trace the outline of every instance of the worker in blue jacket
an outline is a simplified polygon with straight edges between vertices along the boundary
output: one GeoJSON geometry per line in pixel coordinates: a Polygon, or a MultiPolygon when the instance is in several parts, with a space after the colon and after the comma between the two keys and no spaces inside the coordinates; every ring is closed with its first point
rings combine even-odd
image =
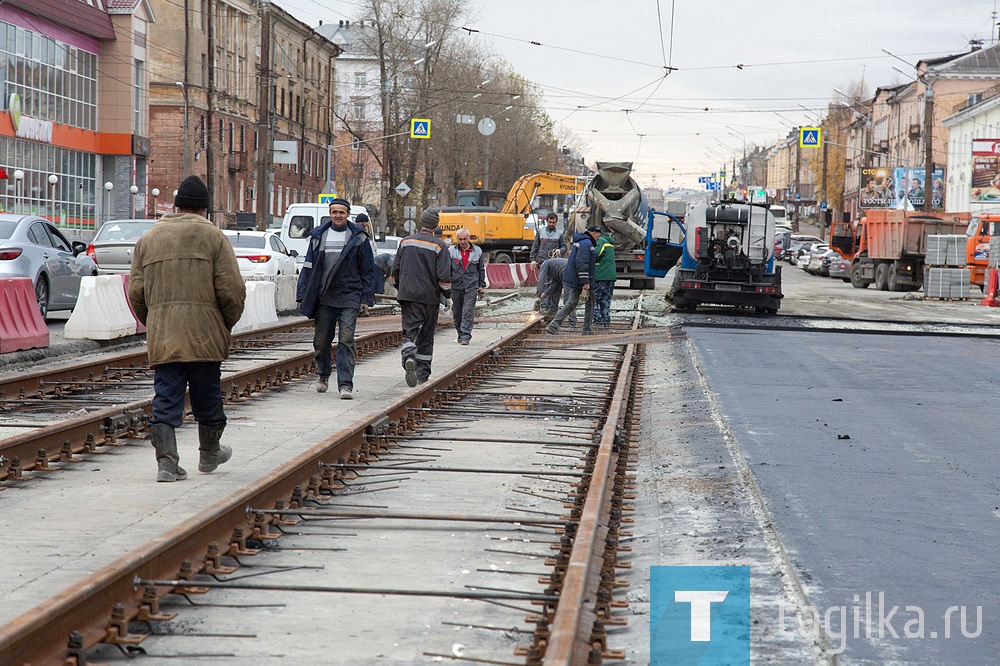
{"type": "Polygon", "coordinates": [[[358,314],[367,315],[369,306],[374,305],[379,273],[375,266],[370,238],[363,227],[348,221],[350,201],[337,197],[329,203],[330,221],[310,232],[306,256],[299,276],[296,298],[302,314],[315,320],[314,345],[318,379],[315,390],[326,393],[333,369],[332,344],[337,327],[339,332],[336,356],[337,383],[341,399],[351,399],[353,395],[355,363],[355,331],[358,314]]]}
{"type": "Polygon", "coordinates": [[[577,306],[582,299],[585,303],[585,310],[583,328],[584,334],[591,334],[595,301],[590,296],[590,289],[594,282],[596,255],[596,243],[602,232],[600,227],[592,226],[584,233],[575,233],[563,278],[564,298],[564,305],[545,329],[546,333],[555,335],[562,323],[577,306]]]}

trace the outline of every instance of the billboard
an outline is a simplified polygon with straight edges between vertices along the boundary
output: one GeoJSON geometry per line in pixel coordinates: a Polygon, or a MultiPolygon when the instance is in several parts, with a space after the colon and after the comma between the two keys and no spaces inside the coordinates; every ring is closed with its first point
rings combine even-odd
{"type": "MultiPolygon", "coordinates": [[[[913,210],[922,209],[928,189],[923,168],[894,167],[896,168],[879,167],[862,169],[862,188],[860,194],[860,205],[861,209],[874,208],[887,208],[913,210]]],[[[933,169],[930,186],[931,204],[933,209],[944,209],[944,168],[933,169]]]]}
{"type": "Polygon", "coordinates": [[[1000,139],[974,139],[972,143],[972,169],[970,198],[971,202],[987,202],[1000,201],[1000,139]]]}

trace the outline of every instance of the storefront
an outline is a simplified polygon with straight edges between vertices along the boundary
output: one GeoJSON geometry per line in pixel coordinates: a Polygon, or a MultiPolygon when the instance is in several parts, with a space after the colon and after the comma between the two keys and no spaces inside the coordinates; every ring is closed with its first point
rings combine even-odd
{"type": "MultiPolygon", "coordinates": [[[[112,208],[110,194],[103,186],[105,173],[120,161],[132,162],[132,134],[99,132],[98,56],[105,28],[90,29],[90,35],[74,31],[18,9],[15,2],[0,4],[0,209],[4,212],[35,214],[51,219],[71,233],[93,231],[97,220],[112,208]]],[[[110,35],[114,35],[108,15],[104,14],[110,35]]]]}

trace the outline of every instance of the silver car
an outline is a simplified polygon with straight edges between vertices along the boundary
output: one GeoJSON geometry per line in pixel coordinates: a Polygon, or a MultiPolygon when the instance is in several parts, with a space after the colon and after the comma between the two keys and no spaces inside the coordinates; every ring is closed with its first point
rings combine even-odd
{"type": "Polygon", "coordinates": [[[86,245],[78,241],[70,243],[62,233],[46,219],[30,215],[0,214],[0,278],[28,277],[33,281],[35,294],[42,317],[46,317],[50,311],[72,309],[76,304],[82,276],[98,275],[97,267],[93,260],[85,255],[86,245]]]}
{"type": "Polygon", "coordinates": [[[111,220],[104,223],[94,237],[86,251],[88,256],[92,258],[97,265],[99,274],[129,274],[133,253],[137,240],[156,223],[156,219],[127,219],[125,220],[111,220]]]}

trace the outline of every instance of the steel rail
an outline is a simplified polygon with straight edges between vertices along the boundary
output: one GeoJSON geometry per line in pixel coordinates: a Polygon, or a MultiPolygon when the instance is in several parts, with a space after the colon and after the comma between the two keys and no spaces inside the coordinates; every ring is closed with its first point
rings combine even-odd
{"type": "MultiPolygon", "coordinates": [[[[52,471],[50,464],[79,462],[75,455],[81,453],[96,453],[99,446],[116,445],[118,437],[136,437],[143,428],[152,408],[152,396],[99,410],[0,441],[0,459],[6,466],[0,468],[0,481],[12,481],[23,478],[23,472],[34,470],[52,471]]],[[[224,375],[222,381],[224,395],[230,402],[244,399],[253,393],[283,383],[288,376],[298,376],[308,369],[316,354],[310,350],[272,361],[262,365],[224,375]]],[[[359,357],[400,343],[402,333],[398,331],[359,334],[356,343],[359,357]]]]}
{"type": "Polygon", "coordinates": [[[72,652],[82,653],[99,643],[135,643],[136,637],[128,635],[128,621],[151,609],[150,602],[142,600],[146,590],[135,590],[135,580],[166,580],[187,579],[179,571],[193,574],[218,565],[218,556],[247,554],[246,538],[268,539],[274,536],[267,521],[248,520],[247,507],[278,506],[301,494],[319,490],[321,463],[335,462],[367,448],[367,433],[391,423],[414,425],[420,421],[409,409],[433,400],[436,389],[465,385],[517,346],[539,326],[537,320],[527,323],[506,339],[494,343],[456,369],[390,404],[382,416],[361,420],[336,433],[255,482],[55,595],[55,596],[0,628],[0,654],[3,664],[65,663],[72,652]]]}
{"type": "MultiPolygon", "coordinates": [[[[544,654],[543,664],[572,666],[591,663],[591,653],[595,648],[590,640],[595,618],[593,609],[596,599],[609,525],[612,493],[618,466],[618,455],[627,455],[616,446],[621,423],[627,416],[627,399],[633,381],[633,360],[636,355],[636,344],[629,344],[626,348],[594,462],[590,487],[583,506],[578,527],[563,580],[562,591],[550,627],[551,635],[544,654]]],[[[633,322],[632,330],[637,329],[639,320],[637,315],[633,322]]]]}

